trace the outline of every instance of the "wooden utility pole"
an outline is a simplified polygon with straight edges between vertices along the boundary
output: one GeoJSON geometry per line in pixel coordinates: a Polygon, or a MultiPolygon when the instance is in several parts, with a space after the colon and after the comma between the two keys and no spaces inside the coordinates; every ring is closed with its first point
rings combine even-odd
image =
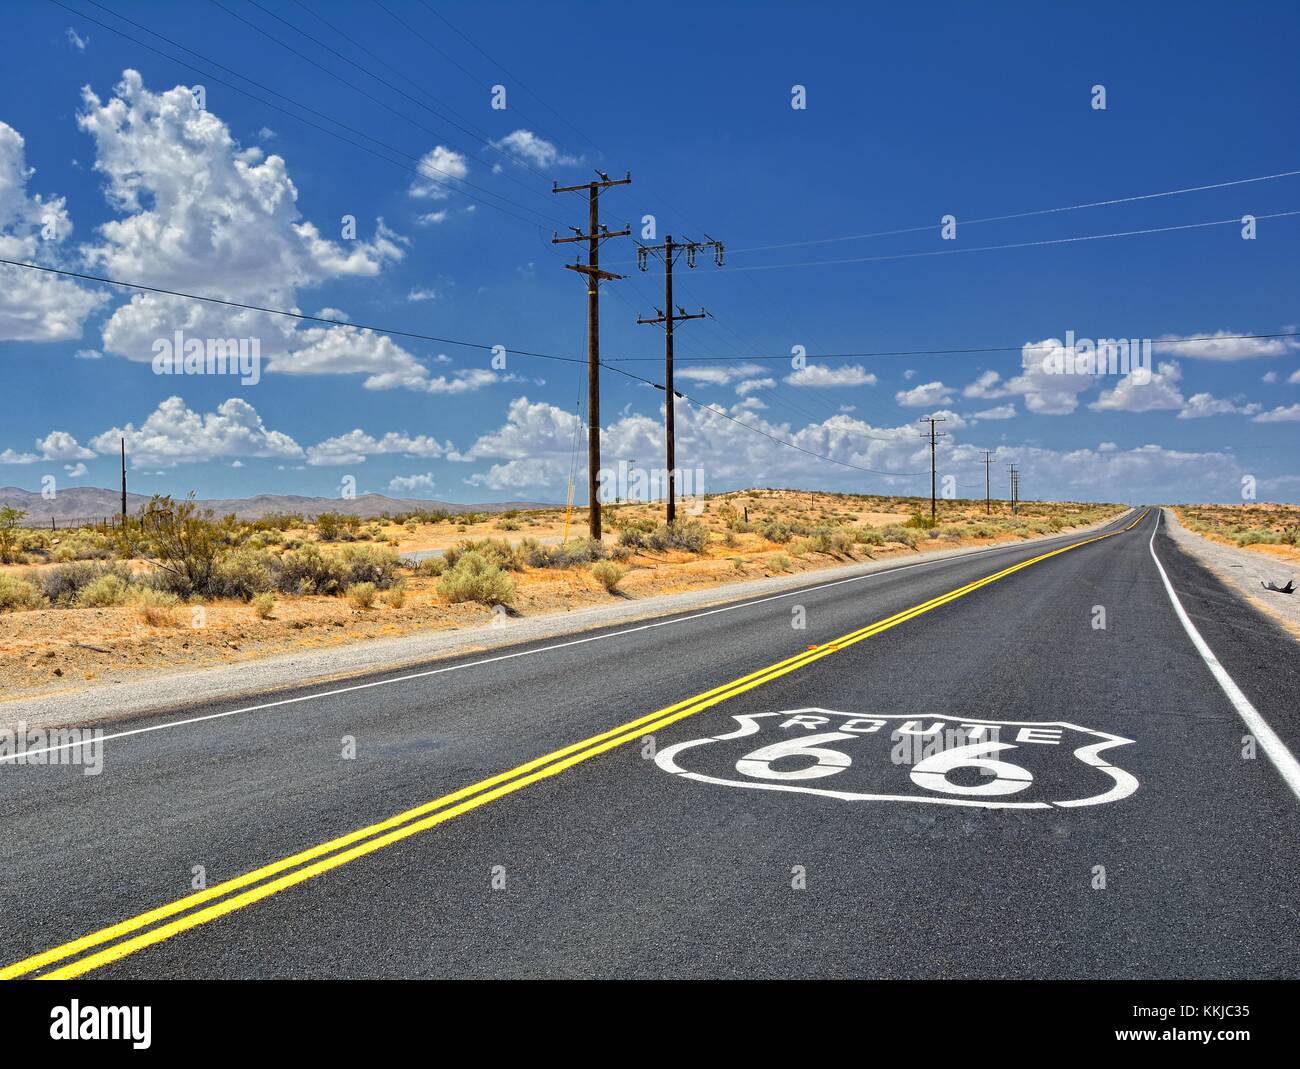
{"type": "Polygon", "coordinates": [[[127,516],[127,483],[125,453],[125,440],[123,436],[121,439],[121,516],[124,524],[127,516]]]}
{"type": "Polygon", "coordinates": [[[1019,472],[1014,464],[1009,464],[1008,469],[1010,480],[1009,491],[1013,515],[1018,513],[1018,498],[1019,472]]]}
{"type": "Polygon", "coordinates": [[[983,450],[984,455],[983,462],[986,468],[986,514],[991,514],[991,474],[990,469],[993,462],[992,457],[992,453],[987,450],[983,450]]]}
{"type": "Polygon", "coordinates": [[[637,318],[637,324],[663,325],[665,329],[665,381],[663,386],[666,396],[665,425],[667,477],[666,520],[672,524],[676,517],[675,410],[676,393],[673,379],[674,341],[674,326],[676,322],[705,318],[708,313],[702,308],[699,313],[689,314],[682,307],[674,305],[673,290],[673,270],[675,262],[682,252],[686,251],[688,267],[694,269],[696,253],[702,249],[714,249],[715,265],[722,267],[724,260],[723,243],[710,239],[703,242],[686,241],[675,243],[671,235],[667,235],[664,244],[657,246],[638,246],[637,256],[639,270],[646,271],[648,258],[652,254],[662,259],[665,266],[665,303],[656,318],[637,318]]]}
{"type": "MultiPolygon", "coordinates": [[[[932,527],[937,524],[937,473],[936,450],[937,438],[947,436],[942,432],[936,433],[936,423],[945,422],[945,418],[923,417],[917,422],[930,423],[928,437],[930,442],[931,458],[932,489],[931,496],[931,515],[932,527]]],[[[923,437],[927,436],[926,432],[922,432],[923,437]]]]}
{"type": "Polygon", "coordinates": [[[625,276],[599,270],[600,243],[605,239],[630,235],[630,229],[612,232],[599,224],[599,196],[604,189],[614,186],[631,184],[630,172],[621,180],[611,180],[606,173],[598,171],[599,181],[564,187],[553,185],[553,192],[562,193],[586,190],[588,194],[588,224],[586,233],[573,226],[574,236],[563,238],[553,236],[553,245],[586,241],[588,246],[588,264],[565,264],[566,268],[586,276],[588,304],[588,370],[589,472],[588,483],[589,505],[589,536],[596,540],[601,539],[601,517],[599,495],[600,444],[599,375],[599,319],[598,288],[600,281],[621,279],[625,276]]]}

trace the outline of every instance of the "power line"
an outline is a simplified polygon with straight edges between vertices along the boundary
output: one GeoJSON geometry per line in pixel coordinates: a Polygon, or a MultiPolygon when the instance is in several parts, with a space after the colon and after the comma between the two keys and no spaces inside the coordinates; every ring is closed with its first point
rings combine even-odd
{"type": "MultiPolygon", "coordinates": [[[[8,259],[0,257],[0,264],[83,280],[246,310],[282,316],[298,320],[369,331],[388,335],[492,352],[496,345],[442,337],[374,325],[351,322],[174,290],[8,259]]],[[[897,472],[872,469],[833,458],[785,440],[744,422],[713,406],[678,390],[678,396],[690,403],[787,447],[828,462],[861,471],[885,476],[914,477],[925,473],[897,472]]],[[[582,359],[502,346],[505,352],[524,357],[579,364],[588,363],[582,359]]],[[[615,373],[663,391],[662,384],[620,368],[608,368],[615,373]]]]}
{"type": "Polygon", "coordinates": [[[92,0],[87,2],[193,56],[305,111],[420,165],[418,169],[404,164],[352,139],[259,96],[191,63],[163,51],[93,16],[77,10],[58,0],[47,0],[51,4],[100,27],[142,48],[290,118],[421,178],[430,179],[430,170],[457,182],[448,189],[535,228],[538,221],[525,218],[510,210],[466,191],[471,188],[532,214],[551,225],[555,218],[431,165],[422,164],[421,158],[380,140],[308,105],[304,104],[214,60],[92,0]]]}
{"type": "MultiPolygon", "coordinates": [[[[593,140],[580,130],[561,113],[552,107],[520,79],[501,63],[495,60],[476,43],[424,0],[419,0],[420,4],[495,66],[499,68],[509,79],[517,84],[580,137],[595,149],[600,150],[593,140]]],[[[470,77],[475,77],[463,67],[425,39],[418,31],[411,30],[435,51],[447,58],[470,77]]],[[[528,119],[523,112],[519,112],[522,118],[528,119]]],[[[379,0],[375,0],[379,7],[383,7],[379,0]]]]}
{"type": "MultiPolygon", "coordinates": [[[[912,357],[917,356],[968,355],[1029,351],[1052,351],[1058,347],[1049,345],[1017,345],[1013,346],[991,346],[960,348],[849,352],[845,353],[804,354],[806,359],[857,359],[890,356],[912,357]]],[[[1157,340],[1160,345],[1181,345],[1209,342],[1244,340],[1264,340],[1295,337],[1300,337],[1300,331],[1281,331],[1277,332],[1230,335],[1195,335],[1179,339],[1157,340]]],[[[718,361],[754,361],[765,360],[786,361],[791,358],[787,355],[756,354],[752,355],[696,357],[680,357],[679,360],[718,361]]],[[[611,357],[607,362],[629,362],[658,361],[658,357],[611,357]]]]}
{"type": "MultiPolygon", "coordinates": [[[[340,75],[328,67],[300,51],[256,24],[228,8],[218,0],[209,0],[213,5],[291,53],[420,130],[483,166],[490,166],[487,162],[450,141],[438,132],[413,119],[378,97],[340,75]]],[[[295,26],[279,15],[269,11],[255,0],[247,0],[251,4],[339,58],[403,96],[469,136],[489,141],[485,134],[467,128],[417,100],[305,31],[295,26]]],[[[506,178],[530,192],[535,192],[506,173],[506,178]]]]}
{"type": "MultiPolygon", "coordinates": [[[[738,267],[732,267],[730,272],[752,272],[804,267],[826,266],[888,261],[1058,245],[1197,229],[1241,223],[1240,217],[1206,222],[1147,228],[1091,235],[1086,235],[984,246],[962,247],[873,256],[738,267]]],[[[1276,219],[1300,215],[1300,209],[1254,216],[1256,220],[1276,219]]]]}
{"type": "MultiPolygon", "coordinates": [[[[1151,193],[1102,200],[1058,207],[1017,212],[970,219],[958,219],[958,225],[962,227],[981,224],[1063,213],[1077,210],[1137,202],[1183,194],[1238,186],[1300,175],[1300,170],[1291,170],[1273,174],[1251,177],[1151,193]]],[[[843,242],[930,231],[935,229],[934,223],[921,226],[914,226],[864,233],[746,247],[729,251],[743,253],[843,242]]]]}

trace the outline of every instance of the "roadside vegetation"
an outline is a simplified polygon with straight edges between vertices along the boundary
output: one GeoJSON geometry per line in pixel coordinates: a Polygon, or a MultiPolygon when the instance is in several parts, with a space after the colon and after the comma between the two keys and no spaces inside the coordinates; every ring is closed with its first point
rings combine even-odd
{"type": "Polygon", "coordinates": [[[54,530],[23,527],[21,513],[0,514],[0,684],[11,693],[124,671],[195,666],[389,635],[480,625],[490,619],[534,615],[899,555],[1051,534],[1096,522],[1121,511],[1120,506],[1024,502],[1017,516],[999,501],[987,515],[982,501],[940,501],[938,523],[929,524],[929,500],[798,492],[774,489],[730,493],[684,504],[678,521],[668,526],[660,503],[607,505],[603,540],[586,538],[586,512],[558,509],[448,514],[429,510],[368,519],[341,511],[311,518],[287,514],[248,519],[207,514],[194,501],[157,497],[125,524],[54,530]]]}
{"type": "Polygon", "coordinates": [[[1278,547],[1276,551],[1263,550],[1288,559],[1300,559],[1300,506],[1262,503],[1237,505],[1175,505],[1175,512],[1185,527],[1211,539],[1245,548],[1278,547]]]}

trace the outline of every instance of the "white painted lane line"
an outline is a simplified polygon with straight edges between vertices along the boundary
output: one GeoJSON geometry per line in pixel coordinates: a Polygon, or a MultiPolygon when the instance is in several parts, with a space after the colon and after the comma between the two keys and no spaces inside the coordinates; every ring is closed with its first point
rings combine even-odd
{"type": "MultiPolygon", "coordinates": [[[[654,621],[614,632],[570,640],[545,646],[370,682],[205,715],[166,722],[104,735],[99,738],[100,743],[297,703],[443,674],[619,637],[655,628],[688,622],[721,613],[754,606],[797,595],[802,595],[838,586],[921,567],[963,560],[986,553],[1024,548],[1028,543],[987,547],[964,554],[904,565],[808,587],[804,587],[754,600],[742,601],[674,619],[654,621]]],[[[83,747],[84,741],[23,751],[23,757],[83,747]]],[[[0,756],[0,763],[17,760],[19,755],[0,756]]],[[[1121,523],[1131,515],[1131,511],[1113,523],[1121,523]]],[[[1044,539],[1042,544],[1059,539],[1044,539]]],[[[1061,535],[1060,541],[1071,536],[1061,535]]]]}
{"type": "Polygon", "coordinates": [[[1189,618],[1154,549],[1154,541],[1163,513],[1162,509],[1157,512],[1157,521],[1153,528],[1149,549],[1177,615],[1197,651],[1251,733],[1257,740],[1296,798],[1300,800],[1300,763],[1264,719],[1230,676],[1189,618]]]}

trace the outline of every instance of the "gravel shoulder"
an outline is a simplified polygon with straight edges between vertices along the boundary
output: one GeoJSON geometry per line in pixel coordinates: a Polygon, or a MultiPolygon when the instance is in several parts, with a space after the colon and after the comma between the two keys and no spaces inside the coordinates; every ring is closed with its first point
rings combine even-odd
{"type": "Polygon", "coordinates": [[[916,563],[983,553],[1084,534],[1114,521],[1114,517],[1093,525],[1038,538],[1001,542],[985,547],[932,551],[768,578],[748,580],[704,589],[521,619],[501,617],[490,625],[381,639],[324,650],[297,651],[231,665],[179,672],[161,672],[118,682],[106,682],[37,697],[0,700],[0,729],[24,722],[30,727],[103,724],[181,710],[214,701],[235,700],[313,684],[336,682],[466,654],[502,650],[515,645],[718,606],[916,563]]]}
{"type": "Polygon", "coordinates": [[[1165,508],[1163,517],[1167,532],[1179,547],[1190,554],[1255,608],[1282,624],[1295,638],[1300,639],[1300,591],[1291,595],[1267,591],[1262,584],[1271,581],[1282,587],[1289,580],[1300,582],[1300,570],[1292,563],[1261,553],[1213,541],[1187,529],[1178,519],[1174,510],[1165,508]]]}

